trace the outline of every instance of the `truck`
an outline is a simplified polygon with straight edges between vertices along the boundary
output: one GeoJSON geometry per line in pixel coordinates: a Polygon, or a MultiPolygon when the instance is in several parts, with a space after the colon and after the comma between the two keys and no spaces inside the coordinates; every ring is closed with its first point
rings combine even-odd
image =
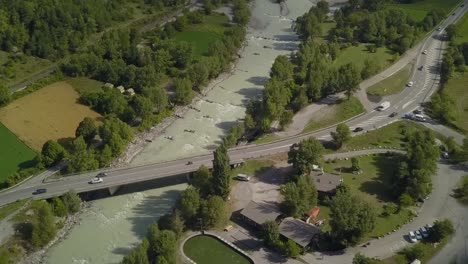
{"type": "Polygon", "coordinates": [[[379,111],[383,111],[389,108],[391,104],[389,103],[391,102],[386,101],[382,103],[377,107],[378,112],[379,111]]]}

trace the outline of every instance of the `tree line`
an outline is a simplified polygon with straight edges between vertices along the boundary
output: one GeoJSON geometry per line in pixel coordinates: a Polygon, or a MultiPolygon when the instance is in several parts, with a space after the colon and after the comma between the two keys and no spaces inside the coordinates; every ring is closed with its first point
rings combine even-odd
{"type": "Polygon", "coordinates": [[[213,168],[211,172],[206,166],[201,166],[193,175],[190,182],[191,186],[183,191],[175,208],[171,213],[163,216],[158,220],[158,224],[149,227],[147,238],[128,255],[124,257],[122,264],[128,264],[168,263],[172,264],[176,263],[176,253],[177,241],[186,230],[203,230],[215,227],[219,227],[226,222],[229,216],[226,201],[228,199],[230,191],[231,171],[230,163],[225,144],[222,144],[214,151],[213,168]],[[160,241],[155,243],[151,241],[160,241]]]}

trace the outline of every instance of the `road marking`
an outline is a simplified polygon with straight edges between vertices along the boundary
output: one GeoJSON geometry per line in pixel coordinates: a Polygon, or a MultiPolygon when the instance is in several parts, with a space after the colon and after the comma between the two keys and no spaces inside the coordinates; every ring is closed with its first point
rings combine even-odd
{"type": "Polygon", "coordinates": [[[404,109],[414,101],[415,100],[410,100],[409,102],[405,103],[402,107],[402,109],[404,109]]]}

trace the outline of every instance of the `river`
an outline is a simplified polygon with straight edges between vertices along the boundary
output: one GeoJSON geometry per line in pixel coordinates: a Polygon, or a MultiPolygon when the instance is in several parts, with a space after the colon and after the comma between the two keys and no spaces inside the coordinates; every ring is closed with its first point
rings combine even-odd
{"type": "MultiPolygon", "coordinates": [[[[272,0],[254,0],[251,20],[246,38],[246,46],[242,51],[232,75],[220,80],[204,99],[198,102],[194,107],[200,111],[191,110],[186,113],[185,118],[176,120],[159,139],[152,141],[131,163],[138,164],[174,159],[204,153],[211,151],[235,122],[244,116],[246,103],[252,98],[261,95],[263,86],[268,79],[270,67],[278,55],[287,54],[296,49],[299,42],[297,35],[292,31],[293,20],[308,10],[314,3],[308,0],[289,0],[283,9],[272,0]],[[195,133],[185,133],[184,129],[195,130],[195,133]],[[165,140],[164,136],[172,136],[175,140],[165,140]]],[[[49,250],[45,263],[53,264],[84,263],[101,264],[119,263],[125,254],[144,237],[148,225],[157,220],[157,217],[169,212],[173,206],[180,192],[187,185],[176,185],[168,187],[112,197],[91,202],[91,207],[84,212],[80,224],[73,228],[67,238],[49,250]]]]}

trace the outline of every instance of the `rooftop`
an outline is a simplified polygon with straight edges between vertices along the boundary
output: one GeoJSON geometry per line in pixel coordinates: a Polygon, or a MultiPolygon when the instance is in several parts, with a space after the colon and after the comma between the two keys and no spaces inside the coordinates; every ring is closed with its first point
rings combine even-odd
{"type": "Polygon", "coordinates": [[[314,171],[310,173],[310,174],[316,187],[317,191],[322,192],[330,192],[335,190],[342,183],[342,179],[341,176],[333,174],[324,173],[315,171],[314,171]]]}
{"type": "Polygon", "coordinates": [[[314,236],[320,234],[321,230],[315,226],[306,223],[300,220],[290,217],[283,219],[279,227],[280,234],[292,240],[302,247],[306,247],[311,241],[314,236]]]}
{"type": "Polygon", "coordinates": [[[261,225],[267,221],[275,221],[277,217],[281,215],[281,213],[279,210],[277,206],[272,205],[265,203],[256,203],[258,202],[251,201],[240,213],[244,216],[248,218],[256,223],[261,225]]]}

